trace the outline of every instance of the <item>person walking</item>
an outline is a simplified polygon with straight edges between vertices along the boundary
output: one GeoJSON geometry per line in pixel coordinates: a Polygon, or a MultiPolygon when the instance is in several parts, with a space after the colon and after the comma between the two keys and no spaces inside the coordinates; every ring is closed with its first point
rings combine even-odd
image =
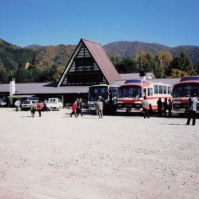
{"type": "Polygon", "coordinates": [[[145,117],[150,118],[148,110],[149,108],[149,104],[146,98],[146,96],[144,96],[144,100],[142,102],[143,110],[144,114],[144,118],[147,118],[145,117]]]}
{"type": "Polygon", "coordinates": [[[195,92],[190,99],[189,102],[189,106],[188,117],[186,125],[189,125],[190,123],[191,117],[192,119],[192,125],[195,125],[196,121],[196,113],[198,100],[195,92]]]}
{"type": "Polygon", "coordinates": [[[39,117],[41,117],[41,113],[43,106],[41,101],[39,101],[39,103],[37,105],[37,109],[39,113],[39,117]]]}
{"type": "Polygon", "coordinates": [[[44,103],[43,111],[48,111],[47,106],[47,104],[48,100],[46,99],[45,98],[44,103]]]}
{"type": "Polygon", "coordinates": [[[162,103],[163,105],[161,98],[159,98],[158,102],[157,100],[158,110],[158,117],[161,117],[162,115],[162,103]]]}
{"type": "Polygon", "coordinates": [[[169,117],[173,116],[172,115],[171,113],[173,104],[170,98],[168,104],[169,117]]]}
{"type": "Polygon", "coordinates": [[[96,102],[96,109],[99,116],[99,118],[103,118],[103,103],[99,98],[96,102]]]}
{"type": "Polygon", "coordinates": [[[72,111],[70,115],[71,118],[73,115],[74,114],[77,119],[77,114],[76,113],[78,106],[77,105],[77,101],[75,99],[72,105],[72,111]]]}
{"type": "Polygon", "coordinates": [[[165,101],[163,103],[163,108],[164,116],[166,117],[167,116],[167,112],[168,106],[167,98],[165,98],[165,101]]]}
{"type": "Polygon", "coordinates": [[[16,109],[16,111],[19,111],[21,103],[20,99],[19,101],[18,99],[15,103],[16,109]]]}
{"type": "Polygon", "coordinates": [[[78,117],[80,113],[82,117],[83,116],[82,107],[82,99],[80,97],[77,101],[77,105],[78,109],[77,115],[78,117]]]}
{"type": "Polygon", "coordinates": [[[35,112],[37,108],[36,103],[35,105],[35,101],[33,101],[30,108],[32,117],[36,116],[35,115],[35,112]]]}

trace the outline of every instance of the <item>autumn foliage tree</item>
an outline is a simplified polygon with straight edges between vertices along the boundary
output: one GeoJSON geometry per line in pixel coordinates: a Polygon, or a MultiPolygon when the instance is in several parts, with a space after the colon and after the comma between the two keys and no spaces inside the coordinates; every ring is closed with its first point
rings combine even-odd
{"type": "Polygon", "coordinates": [[[169,67],[172,61],[172,54],[169,52],[168,51],[164,52],[161,51],[157,53],[155,57],[156,61],[157,60],[159,67],[160,72],[161,70],[160,75],[159,77],[165,77],[165,74],[169,67]]]}
{"type": "Polygon", "coordinates": [[[171,53],[166,51],[162,52],[162,51],[158,52],[156,55],[152,55],[146,52],[142,51],[138,52],[133,59],[128,58],[124,58],[122,61],[118,62],[115,66],[119,73],[133,73],[141,71],[152,72],[156,78],[177,77],[181,77],[189,75],[197,75],[199,72],[199,64],[197,64],[193,65],[193,64],[186,53],[182,52],[179,57],[172,58],[172,54],[171,53]]]}
{"type": "Polygon", "coordinates": [[[177,69],[172,69],[171,74],[171,76],[169,77],[174,78],[179,78],[188,76],[187,72],[177,69]]]}
{"type": "MultiPolygon", "coordinates": [[[[144,51],[140,51],[133,57],[122,57],[112,56],[112,61],[115,66],[116,70],[120,73],[137,73],[141,71],[152,72],[156,78],[162,78],[173,77],[171,78],[179,77],[183,77],[189,75],[199,75],[199,63],[193,63],[185,52],[183,52],[178,56],[172,59],[172,53],[165,51],[161,51],[155,54],[151,54],[144,51]]],[[[49,62],[47,55],[50,54],[56,59],[58,58],[56,51],[49,47],[49,51],[45,51],[45,57],[44,61],[41,61],[41,54],[35,53],[33,61],[32,61],[27,69],[23,64],[19,62],[17,70],[8,71],[2,67],[0,69],[0,83],[8,83],[10,78],[11,77],[15,77],[17,83],[42,82],[47,82],[58,81],[64,71],[66,66],[62,64],[65,62],[63,53],[60,55],[63,59],[63,63],[57,64],[53,62],[49,62]]],[[[60,45],[58,49],[63,48],[60,45]]]]}

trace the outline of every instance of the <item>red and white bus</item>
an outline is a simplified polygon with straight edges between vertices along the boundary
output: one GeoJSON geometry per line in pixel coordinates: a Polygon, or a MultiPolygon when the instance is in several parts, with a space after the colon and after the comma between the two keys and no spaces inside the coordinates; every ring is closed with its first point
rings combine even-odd
{"type": "MultiPolygon", "coordinates": [[[[185,77],[181,78],[180,82],[176,83],[173,87],[173,113],[182,114],[186,114],[188,111],[188,102],[191,95],[195,93],[199,99],[199,76],[187,76],[189,77],[185,77]]],[[[199,103],[197,106],[197,111],[195,112],[199,113],[199,103]]]]}
{"type": "Polygon", "coordinates": [[[171,85],[169,84],[158,83],[154,83],[140,79],[135,79],[133,80],[127,80],[124,85],[119,86],[119,94],[117,100],[117,110],[118,112],[122,111],[131,112],[142,112],[143,110],[142,105],[143,97],[146,96],[147,100],[149,103],[150,111],[154,112],[158,110],[157,103],[158,99],[161,98],[163,102],[165,98],[170,99],[172,98],[171,93],[171,85]]]}

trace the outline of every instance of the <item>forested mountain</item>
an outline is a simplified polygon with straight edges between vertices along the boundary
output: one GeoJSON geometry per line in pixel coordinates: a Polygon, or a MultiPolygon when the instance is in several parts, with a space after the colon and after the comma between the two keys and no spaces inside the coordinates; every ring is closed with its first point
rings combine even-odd
{"type": "MultiPolygon", "coordinates": [[[[76,45],[66,45],[48,46],[32,45],[22,48],[12,44],[0,39],[0,69],[4,68],[10,70],[16,70],[19,64],[21,64],[24,66],[28,63],[39,68],[43,68],[51,66],[55,64],[61,66],[66,66],[66,65],[75,49],[76,45]]],[[[137,42],[121,41],[105,44],[103,48],[107,51],[108,55],[113,63],[115,63],[121,59],[121,57],[128,57],[132,58],[141,51],[149,53],[153,55],[161,51],[163,52],[166,51],[170,52],[174,58],[178,56],[183,52],[185,52],[193,63],[199,62],[199,46],[180,46],[172,48],[162,45],[153,43],[137,42]]]]}
{"type": "Polygon", "coordinates": [[[0,69],[16,70],[17,69],[19,64],[23,65],[23,66],[27,65],[27,63],[32,66],[40,68],[50,67],[54,65],[62,66],[66,66],[67,63],[75,49],[76,45],[67,45],[47,46],[31,45],[24,48],[18,47],[0,39],[0,69]]]}
{"type": "Polygon", "coordinates": [[[174,58],[178,56],[183,52],[185,52],[193,63],[198,63],[199,61],[199,46],[179,46],[177,47],[171,48],[171,50],[170,51],[173,57],[174,58]]]}
{"type": "MultiPolygon", "coordinates": [[[[66,66],[66,65],[75,49],[76,45],[66,45],[48,46],[32,45],[22,48],[12,44],[0,39],[0,68],[5,68],[11,70],[17,69],[19,63],[25,66],[27,62],[40,68],[52,66],[54,64],[61,66],[66,66]]],[[[174,58],[178,56],[183,52],[185,52],[193,63],[199,62],[199,46],[180,46],[172,48],[162,45],[153,43],[137,42],[121,41],[105,44],[103,47],[108,53],[108,55],[114,64],[123,57],[128,57],[132,58],[142,50],[143,51],[149,53],[153,55],[161,51],[167,51],[171,53],[174,58]]]]}
{"type": "Polygon", "coordinates": [[[154,43],[149,43],[134,41],[136,42],[124,41],[117,41],[119,42],[115,42],[104,45],[103,47],[106,51],[111,53],[120,55],[121,56],[128,57],[132,58],[138,54],[141,50],[150,54],[154,55],[161,51],[167,51],[171,53],[173,57],[174,58],[178,56],[183,52],[185,52],[193,63],[199,62],[199,46],[180,46],[171,48],[171,47],[166,46],[154,43]]]}
{"type": "MultiPolygon", "coordinates": [[[[190,75],[199,75],[199,47],[195,46],[180,46],[172,48],[163,45],[152,43],[121,41],[120,41],[118,42],[114,42],[103,46],[114,66],[119,73],[133,73],[141,71],[153,72],[156,78],[169,77],[180,77],[190,75]]],[[[65,45],[63,44],[55,46],[50,46],[30,45],[24,48],[14,45],[0,39],[0,83],[8,82],[11,77],[16,77],[16,81],[20,83],[31,82],[36,82],[57,81],[62,74],[77,45],[65,45]]]]}

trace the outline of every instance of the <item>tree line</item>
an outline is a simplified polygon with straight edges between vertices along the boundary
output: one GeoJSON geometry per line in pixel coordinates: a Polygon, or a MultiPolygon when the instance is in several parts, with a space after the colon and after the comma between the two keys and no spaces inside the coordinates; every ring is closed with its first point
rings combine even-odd
{"type": "MultiPolygon", "coordinates": [[[[173,78],[177,77],[178,78],[190,75],[191,76],[199,74],[199,63],[192,63],[192,62],[186,53],[182,52],[179,57],[172,58],[172,54],[166,51],[164,52],[158,52],[155,56],[143,51],[141,51],[132,58],[128,57],[128,58],[124,57],[119,59],[112,60],[115,66],[116,70],[120,73],[136,73],[141,71],[152,72],[156,78],[173,78]]],[[[55,64],[50,67],[40,68],[30,65],[27,69],[19,63],[18,69],[14,71],[12,70],[0,69],[0,83],[8,83],[11,78],[15,77],[16,82],[19,83],[44,82],[53,82],[51,81],[57,82],[62,74],[65,67],[55,64]]]]}
{"type": "Polygon", "coordinates": [[[178,77],[178,78],[186,76],[191,76],[198,75],[199,73],[199,63],[193,63],[185,52],[182,52],[179,57],[172,58],[172,54],[171,53],[167,51],[163,52],[158,52],[155,56],[143,51],[140,51],[139,53],[132,58],[128,57],[129,58],[122,58],[119,62],[115,63],[116,70],[120,73],[136,73],[141,71],[152,72],[156,78],[174,78],[178,77]]]}
{"type": "Polygon", "coordinates": [[[0,83],[7,83],[11,80],[10,79],[14,77],[17,84],[18,83],[26,83],[39,82],[57,82],[59,79],[64,70],[64,67],[62,66],[54,65],[50,67],[46,67],[42,69],[34,66],[35,67],[31,66],[26,69],[22,64],[19,64],[18,69],[14,71],[12,70],[0,69],[0,83]]]}

